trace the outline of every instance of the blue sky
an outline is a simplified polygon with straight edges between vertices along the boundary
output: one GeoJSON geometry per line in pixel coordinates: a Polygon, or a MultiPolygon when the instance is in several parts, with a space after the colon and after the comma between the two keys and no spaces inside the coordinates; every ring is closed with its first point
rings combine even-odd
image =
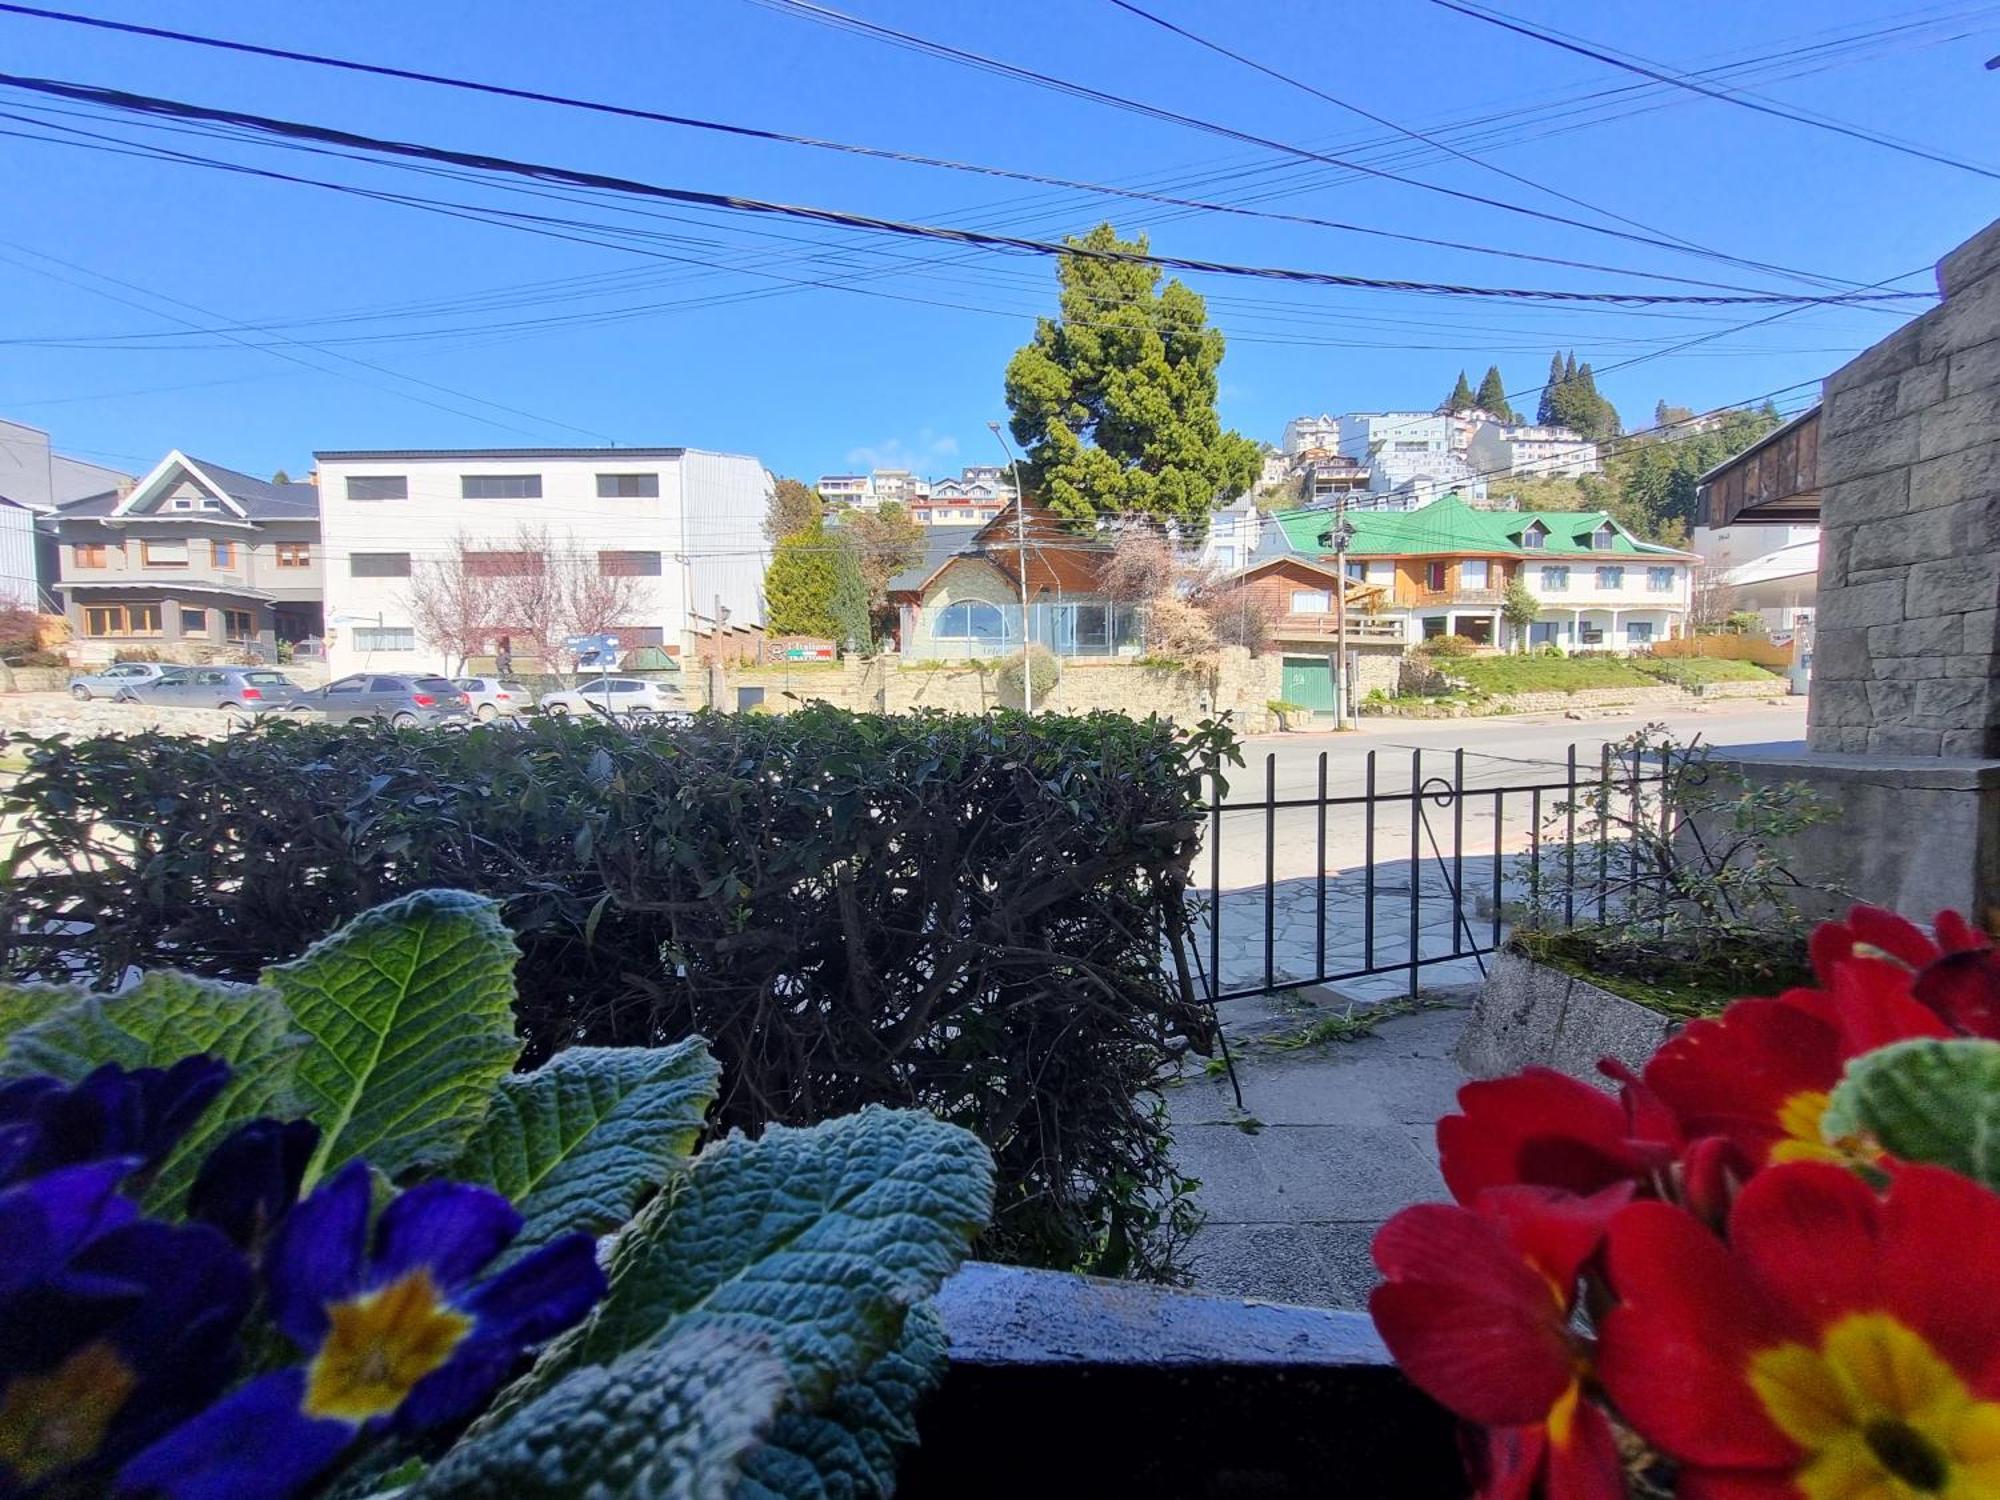
{"type": "MultiPolygon", "coordinates": [[[[53,124],[366,187],[645,230],[652,238],[585,244],[301,186],[0,135],[0,414],[50,429],[60,447],[141,469],[174,445],[248,471],[305,470],[313,448],[666,442],[756,453],[781,474],[903,463],[937,474],[998,457],[986,421],[1003,416],[1002,369],[1056,295],[1051,263],[667,207],[538,199],[492,186],[45,111],[52,103],[0,89],[0,130],[43,136],[53,124]]],[[[96,0],[90,13],[853,142],[1225,201],[1623,268],[1608,275],[760,143],[0,16],[8,69],[702,189],[1055,239],[1107,217],[1167,254],[1488,285],[1677,290],[1629,273],[1648,270],[1787,291],[1799,284],[1312,164],[887,46],[743,0],[487,0],[476,6],[377,0],[279,7],[242,0],[96,0]]],[[[1147,7],[1401,125],[1448,137],[1479,158],[1590,203],[1587,210],[1438,153],[1161,31],[1101,0],[1015,0],[1006,6],[851,0],[866,18],[1318,152],[1359,157],[1424,181],[1606,224],[1598,208],[1713,249],[1822,276],[1869,283],[1929,264],[2000,211],[2000,182],[1638,80],[1416,0],[1333,6],[1301,0],[1149,0],[1147,7]]],[[[1557,346],[1611,371],[1600,383],[1635,427],[1659,398],[1705,408],[1820,376],[1911,314],[1818,308],[1666,358],[1663,346],[1756,317],[1758,310],[1546,308],[1282,285],[1191,276],[1232,341],[1222,370],[1224,422],[1266,441],[1297,413],[1434,405],[1459,371],[1498,361],[1511,389],[1533,391],[1557,346]]],[[[1513,14],[1682,69],[1818,48],[1741,76],[1772,100],[2000,166],[2000,5],[1848,3],[1577,7],[1523,0],[1513,14]]]]}

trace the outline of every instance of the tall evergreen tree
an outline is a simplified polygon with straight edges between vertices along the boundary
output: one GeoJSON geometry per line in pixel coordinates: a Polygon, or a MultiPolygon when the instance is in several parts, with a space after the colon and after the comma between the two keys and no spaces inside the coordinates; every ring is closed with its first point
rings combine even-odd
{"type": "Polygon", "coordinates": [[[844,532],[833,554],[833,586],[828,602],[828,611],[833,628],[828,633],[840,649],[872,652],[873,634],[869,595],[857,543],[852,535],[844,532]]]}
{"type": "Polygon", "coordinates": [[[1456,414],[1469,410],[1474,404],[1474,394],[1463,368],[1458,374],[1456,382],[1449,395],[1445,404],[1445,412],[1456,414]]]}
{"type": "Polygon", "coordinates": [[[1559,351],[1552,355],[1548,377],[1542,390],[1537,412],[1537,422],[1542,425],[1549,425],[1557,421],[1555,408],[1558,393],[1564,382],[1564,368],[1562,355],[1559,351]]]}
{"type": "Polygon", "coordinates": [[[780,539],[765,575],[766,614],[771,633],[839,639],[842,623],[834,614],[834,598],[842,577],[837,558],[846,551],[817,524],[780,539]]]}
{"type": "Polygon", "coordinates": [[[1508,401],[1504,383],[1496,365],[1490,365],[1479,386],[1473,402],[1476,406],[1507,422],[1516,420],[1516,414],[1508,401]]]}
{"type": "Polygon", "coordinates": [[[1205,530],[1211,510],[1249,488],[1262,466],[1256,443],[1221,427],[1216,404],[1224,336],[1207,322],[1205,300],[1176,279],[1161,286],[1159,269],[1113,256],[1147,249],[1146,238],[1124,243],[1107,222],[1069,243],[1074,251],[1059,260],[1060,317],[1040,320],[1031,343],[1016,351],[1005,373],[1011,432],[1025,449],[1028,489],[1073,523],[1088,523],[1101,514],[1140,512],[1173,520],[1197,535],[1205,530]]]}
{"type": "Polygon", "coordinates": [[[1563,379],[1565,383],[1573,381],[1578,378],[1579,371],[1574,351],[1568,353],[1565,363],[1563,379]]]}

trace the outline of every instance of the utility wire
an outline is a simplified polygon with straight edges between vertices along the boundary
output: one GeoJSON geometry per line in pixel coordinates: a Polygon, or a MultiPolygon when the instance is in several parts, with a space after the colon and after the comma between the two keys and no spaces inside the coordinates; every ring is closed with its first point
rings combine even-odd
{"type": "Polygon", "coordinates": [[[844,211],[664,186],[628,178],[428,145],[388,140],[305,123],[65,81],[0,73],[0,85],[146,115],[219,122],[293,140],[307,140],[400,157],[449,163],[482,171],[623,193],[712,209],[763,215],[1053,257],[1071,256],[1211,274],[1319,285],[1439,295],[1625,305],[1795,305],[1814,301],[1832,305],[1913,300],[1928,294],[1884,292],[1808,297],[1784,294],[1673,294],[1479,286],[1371,277],[1285,267],[1258,266],[1064,244],[968,229],[915,223],[844,211]]]}
{"type": "Polygon", "coordinates": [[[1813,116],[1758,99],[1703,85],[1683,76],[1664,72],[1502,15],[1449,0],[1432,0],[1433,4],[1485,23],[1637,75],[1766,115],[1809,126],[1926,161],[1955,168],[1989,179],[2000,180],[2000,172],[1840,122],[1813,116]]]}

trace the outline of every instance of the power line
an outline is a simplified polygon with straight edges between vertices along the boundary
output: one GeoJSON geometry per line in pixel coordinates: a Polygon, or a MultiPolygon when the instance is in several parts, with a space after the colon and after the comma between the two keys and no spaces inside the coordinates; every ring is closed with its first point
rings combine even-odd
{"type": "Polygon", "coordinates": [[[1326,163],[1373,177],[1510,213],[1649,246],[1805,280],[1824,280],[1795,269],[1687,246],[1674,241],[1605,226],[1458,189],[1451,188],[1263,136],[1058,77],[856,17],[810,0],[753,0],[769,9],[823,24],[1074,97],[1304,159],[1326,163]]]}
{"type": "Polygon", "coordinates": [[[1762,114],[1813,127],[1919,159],[1951,167],[1987,178],[2000,180],[2000,172],[1837,121],[1812,116],[1742,94],[1708,87],[1685,77],[1667,73],[1507,17],[1451,0],[1432,0],[1437,5],[1476,20],[1606,64],[1610,66],[1762,114]]]}
{"type": "Polygon", "coordinates": [[[89,85],[0,73],[0,85],[145,114],[223,123],[289,139],[309,140],[394,156],[449,163],[477,170],[660,199],[704,208],[763,215],[1053,257],[1073,256],[1194,272],[1319,285],[1439,295],[1626,305],[1794,305],[1813,301],[1837,305],[1919,299],[1922,293],[1863,293],[1814,298],[1772,293],[1699,295],[1476,286],[1360,276],[1287,267],[1254,266],[1132,251],[1090,248],[961,228],[914,223],[849,212],[664,186],[618,176],[366,136],[353,132],[89,85]]]}

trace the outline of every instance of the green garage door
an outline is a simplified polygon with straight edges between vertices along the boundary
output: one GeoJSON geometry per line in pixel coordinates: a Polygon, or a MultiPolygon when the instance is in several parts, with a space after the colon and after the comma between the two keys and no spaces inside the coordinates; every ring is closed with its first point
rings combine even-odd
{"type": "Polygon", "coordinates": [[[1332,714],[1335,706],[1331,657],[1322,656],[1285,656],[1282,660],[1282,691],[1284,700],[1321,713],[1332,714]]]}

